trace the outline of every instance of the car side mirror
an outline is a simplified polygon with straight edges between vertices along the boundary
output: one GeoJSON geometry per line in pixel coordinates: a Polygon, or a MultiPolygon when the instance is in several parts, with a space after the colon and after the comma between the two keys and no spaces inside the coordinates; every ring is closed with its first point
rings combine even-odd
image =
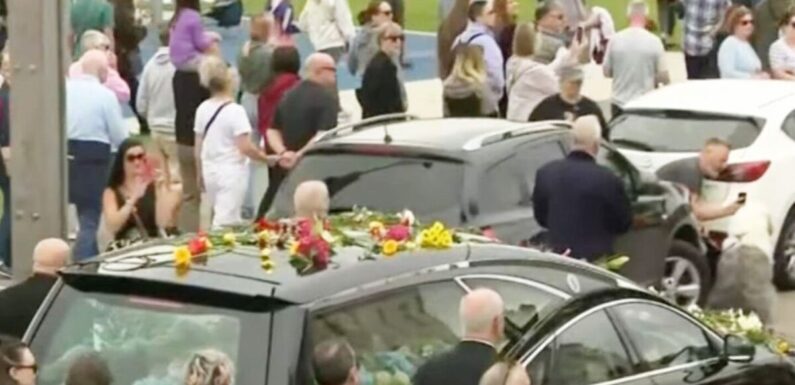
{"type": "Polygon", "coordinates": [[[753,344],[738,336],[730,334],[724,337],[723,351],[722,356],[723,359],[729,362],[746,363],[750,362],[754,359],[756,347],[753,344]]]}

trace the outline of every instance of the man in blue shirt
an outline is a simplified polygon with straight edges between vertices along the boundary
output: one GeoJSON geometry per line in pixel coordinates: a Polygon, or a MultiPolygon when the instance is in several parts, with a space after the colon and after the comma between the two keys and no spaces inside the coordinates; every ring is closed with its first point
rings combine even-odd
{"type": "Polygon", "coordinates": [[[493,6],[494,0],[471,0],[468,13],[469,21],[467,27],[456,39],[453,45],[454,49],[460,44],[470,44],[479,46],[483,48],[484,56],[487,72],[487,83],[491,92],[489,96],[493,98],[493,105],[497,105],[497,101],[501,99],[504,92],[505,81],[504,76],[504,58],[494,36],[494,32],[492,28],[496,25],[496,15],[493,6]]]}
{"type": "Polygon", "coordinates": [[[124,126],[121,108],[115,95],[102,84],[106,79],[109,66],[106,54],[98,50],[90,50],[84,54],[81,60],[83,74],[68,79],[66,85],[67,102],[66,107],[69,166],[69,201],[76,205],[78,215],[79,231],[73,254],[76,262],[96,255],[98,251],[96,236],[102,207],[101,200],[107,177],[112,153],[128,135],[124,126]]]}

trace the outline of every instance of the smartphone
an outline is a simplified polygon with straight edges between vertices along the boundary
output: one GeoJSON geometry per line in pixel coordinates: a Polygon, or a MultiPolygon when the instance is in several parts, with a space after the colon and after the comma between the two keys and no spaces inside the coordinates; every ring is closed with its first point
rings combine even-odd
{"type": "Polygon", "coordinates": [[[744,204],[746,203],[747,197],[747,193],[743,192],[741,192],[740,194],[739,192],[737,199],[737,203],[744,204]]]}

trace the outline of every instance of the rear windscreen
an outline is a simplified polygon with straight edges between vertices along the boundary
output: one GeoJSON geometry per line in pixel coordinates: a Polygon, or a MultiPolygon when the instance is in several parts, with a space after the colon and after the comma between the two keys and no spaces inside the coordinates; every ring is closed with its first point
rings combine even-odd
{"type": "Polygon", "coordinates": [[[621,116],[611,123],[610,138],[617,146],[637,150],[655,152],[699,152],[706,141],[712,138],[717,138],[727,141],[734,150],[747,147],[753,143],[760,133],[758,123],[752,119],[686,112],[662,112],[631,112],[621,116]]]}
{"type": "Polygon", "coordinates": [[[331,198],[331,213],[347,211],[356,206],[363,206],[373,210],[392,212],[410,209],[420,218],[442,220],[454,225],[460,221],[460,202],[462,193],[464,173],[464,164],[455,162],[435,159],[371,155],[344,153],[317,153],[307,155],[291,173],[280,189],[271,209],[271,215],[279,217],[290,216],[293,212],[293,195],[298,184],[308,180],[320,180],[327,184],[331,198]]]}
{"type": "Polygon", "coordinates": [[[208,351],[227,357],[235,373],[235,384],[264,383],[265,373],[263,365],[267,359],[268,318],[258,314],[136,296],[82,292],[65,285],[33,336],[32,347],[40,367],[38,385],[59,385],[64,384],[70,369],[93,352],[98,354],[110,370],[114,385],[185,384],[189,364],[196,361],[197,353],[208,351]],[[247,356],[257,356],[252,367],[252,360],[244,361],[247,356]]]}

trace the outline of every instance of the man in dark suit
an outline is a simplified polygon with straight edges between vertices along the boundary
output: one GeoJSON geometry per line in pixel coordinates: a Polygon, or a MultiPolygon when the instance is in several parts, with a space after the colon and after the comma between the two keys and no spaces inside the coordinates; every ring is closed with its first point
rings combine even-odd
{"type": "Polygon", "coordinates": [[[465,332],[461,342],[449,352],[432,358],[419,368],[412,381],[413,385],[436,385],[440,384],[477,385],[483,375],[497,359],[496,345],[504,338],[504,305],[501,296],[491,289],[480,288],[474,290],[462,298],[460,305],[460,317],[465,332]]]}
{"type": "Polygon", "coordinates": [[[598,165],[595,160],[599,150],[601,133],[599,122],[595,116],[586,116],[577,119],[572,130],[574,149],[565,159],[554,161],[541,168],[537,173],[533,197],[533,204],[535,217],[539,224],[548,230],[548,244],[558,253],[567,253],[576,258],[591,261],[613,254],[613,244],[616,237],[629,230],[632,220],[630,203],[621,180],[605,168],[598,165]]]}
{"type": "Polygon", "coordinates": [[[0,335],[7,335],[21,339],[41,304],[57,279],[57,271],[65,266],[69,258],[70,252],[69,245],[62,240],[53,238],[44,240],[38,243],[34,250],[33,261],[34,274],[23,282],[0,291],[0,335]]]}

